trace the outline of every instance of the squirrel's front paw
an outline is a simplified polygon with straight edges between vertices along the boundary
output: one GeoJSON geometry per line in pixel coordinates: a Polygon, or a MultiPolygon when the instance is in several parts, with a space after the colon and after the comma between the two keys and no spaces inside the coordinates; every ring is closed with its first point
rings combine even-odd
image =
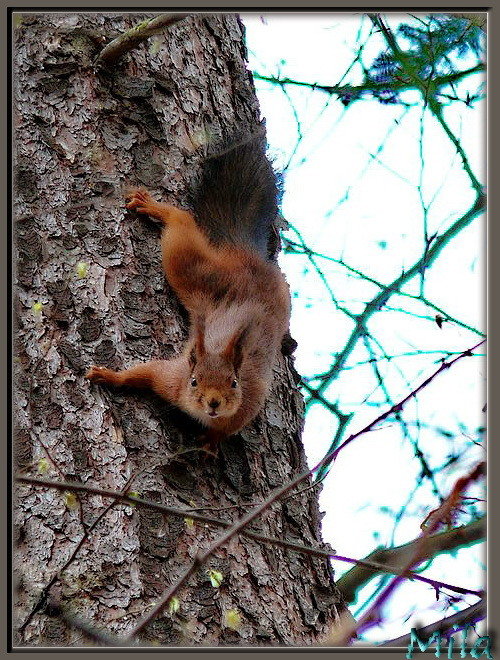
{"type": "Polygon", "coordinates": [[[129,200],[126,204],[126,208],[140,212],[149,214],[153,209],[156,204],[156,202],[149,192],[142,188],[132,188],[126,193],[125,198],[129,200]]]}
{"type": "Polygon", "coordinates": [[[218,455],[220,443],[225,438],[224,434],[218,432],[212,429],[208,429],[204,434],[199,437],[199,442],[204,444],[199,448],[208,455],[215,457],[218,455]]]}
{"type": "Polygon", "coordinates": [[[92,366],[85,375],[86,378],[94,382],[99,383],[114,383],[115,381],[116,372],[113,371],[104,367],[96,366],[92,366]]]}

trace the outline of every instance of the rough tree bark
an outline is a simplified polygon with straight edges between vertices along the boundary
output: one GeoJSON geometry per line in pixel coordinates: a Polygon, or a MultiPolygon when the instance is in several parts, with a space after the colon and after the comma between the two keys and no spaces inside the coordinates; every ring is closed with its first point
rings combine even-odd
{"type": "MultiPolygon", "coordinates": [[[[125,211],[122,196],[125,184],[143,184],[174,204],[187,204],[189,184],[195,179],[202,157],[201,142],[228,126],[255,127],[259,111],[250,74],[246,71],[242,24],[236,16],[190,16],[122,57],[107,70],[98,71],[93,63],[101,48],[112,38],[152,15],[44,13],[16,16],[14,29],[15,227],[16,252],[15,451],[18,472],[58,479],[72,479],[116,490],[128,487],[146,498],[180,507],[201,507],[204,512],[233,521],[307,466],[300,438],[303,406],[290,356],[281,356],[272,391],[261,415],[241,436],[221,445],[219,458],[207,460],[199,453],[196,424],[151,394],[100,388],[83,379],[87,367],[94,363],[119,368],[152,358],[166,358],[179,350],[186,335],[186,315],[168,287],[160,266],[159,231],[154,224],[125,211]]],[[[85,531],[110,502],[97,495],[75,495],[21,483],[16,488],[14,555],[15,575],[15,646],[66,646],[91,643],[54,614],[53,602],[104,630],[123,636],[219,530],[189,520],[165,516],[140,508],[115,503],[90,533],[75,558],[40,602],[42,591],[72,553],[85,531]]],[[[335,623],[342,606],[326,561],[263,544],[240,536],[218,551],[180,593],[178,612],[164,612],[145,630],[143,639],[164,645],[313,645],[335,623]],[[208,569],[219,571],[224,577],[218,589],[209,580],[208,569]],[[238,609],[242,625],[228,626],[227,612],[238,609]]],[[[323,548],[316,490],[310,490],[275,504],[251,529],[323,548]]]]}

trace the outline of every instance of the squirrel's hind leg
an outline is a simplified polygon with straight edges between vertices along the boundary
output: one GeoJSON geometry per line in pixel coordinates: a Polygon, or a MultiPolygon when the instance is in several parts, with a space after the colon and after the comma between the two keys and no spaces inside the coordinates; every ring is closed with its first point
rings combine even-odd
{"type": "Polygon", "coordinates": [[[176,208],[170,205],[155,201],[151,195],[144,189],[132,189],[128,195],[129,201],[126,207],[159,219],[164,225],[161,239],[163,268],[169,282],[185,306],[191,310],[199,297],[200,290],[204,295],[210,295],[217,281],[222,278],[216,276],[222,269],[220,252],[211,245],[204,233],[199,227],[191,213],[176,208]]]}

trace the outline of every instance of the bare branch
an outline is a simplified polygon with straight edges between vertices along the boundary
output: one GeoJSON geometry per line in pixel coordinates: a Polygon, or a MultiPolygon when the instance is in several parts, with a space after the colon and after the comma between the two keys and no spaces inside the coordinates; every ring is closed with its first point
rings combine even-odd
{"type": "MultiPolygon", "coordinates": [[[[30,613],[19,628],[19,633],[22,633],[32,620],[35,614],[43,608],[49,596],[50,591],[53,586],[60,578],[62,574],[74,561],[83,545],[88,541],[92,532],[106,516],[109,511],[118,503],[119,497],[115,497],[110,504],[103,509],[103,510],[87,528],[83,522],[83,510],[81,502],[79,498],[80,515],[83,529],[82,539],[78,542],[61,568],[57,570],[47,584],[41,590],[40,595],[36,601],[30,613]]],[[[145,469],[130,477],[121,492],[126,493],[132,483],[145,469]]],[[[64,490],[75,492],[75,488],[68,488],[64,490]]],[[[62,476],[62,472],[58,469],[59,472],[62,476]]]]}
{"type": "Polygon", "coordinates": [[[165,514],[180,517],[186,517],[203,522],[216,525],[225,525],[224,521],[187,510],[180,509],[159,503],[151,502],[126,492],[119,492],[111,490],[76,482],[62,481],[56,481],[48,479],[18,475],[16,481],[23,483],[54,488],[63,491],[67,490],[100,495],[105,498],[110,498],[130,504],[133,506],[139,505],[155,509],[165,514]]]}
{"type": "Polygon", "coordinates": [[[402,51],[390,29],[386,26],[379,14],[371,14],[370,17],[374,25],[380,29],[386,41],[394,56],[400,64],[406,74],[421,93],[425,102],[455,147],[462,160],[464,169],[468,175],[472,185],[478,195],[483,194],[483,187],[472,171],[466,155],[458,139],[453,133],[445,121],[443,116],[441,104],[436,99],[436,93],[437,89],[435,80],[428,79],[424,80],[417,73],[411,61],[411,57],[402,51]]]}
{"type": "MultiPolygon", "coordinates": [[[[160,503],[132,496],[126,495],[122,492],[112,491],[74,482],[61,482],[38,478],[21,476],[16,478],[17,481],[37,486],[52,487],[62,491],[74,491],[100,495],[104,497],[112,497],[116,502],[124,500],[138,506],[158,511],[164,514],[195,519],[205,523],[222,527],[230,528],[233,524],[227,521],[193,513],[197,509],[176,509],[160,503]]],[[[308,555],[360,565],[375,573],[384,572],[397,574],[401,571],[396,565],[389,565],[389,559],[380,563],[376,563],[375,558],[359,560],[338,555],[332,550],[316,548],[280,538],[260,534],[244,529],[239,534],[257,541],[308,555]]],[[[412,573],[410,577],[415,580],[434,584],[434,582],[416,573],[412,573]]],[[[468,593],[477,594],[472,590],[467,590],[451,585],[445,585],[449,589],[461,593],[468,593]]],[[[64,570],[71,561],[85,539],[82,539],[66,564],[58,573],[56,577],[64,570]]],[[[114,504],[108,506],[95,522],[93,528],[114,504]]],[[[44,595],[53,584],[53,579],[42,592],[44,595]]],[[[443,586],[444,582],[435,585],[443,586]]],[[[457,529],[460,538],[460,528],[457,529]]]]}
{"type": "MultiPolygon", "coordinates": [[[[304,81],[300,81],[288,78],[282,78],[278,76],[266,76],[253,71],[253,78],[281,86],[288,85],[306,87],[312,90],[317,90],[331,95],[336,94],[340,96],[347,94],[355,96],[376,91],[386,91],[389,83],[369,80],[360,85],[350,85],[346,84],[334,85],[326,85],[304,81]]],[[[455,83],[472,74],[485,71],[486,66],[482,63],[480,63],[466,70],[452,73],[434,78],[433,83],[438,89],[449,84],[455,83]]],[[[391,89],[401,91],[418,88],[417,84],[413,81],[409,80],[396,80],[391,83],[391,89]]]]}
{"type": "MultiPolygon", "coordinates": [[[[403,570],[405,560],[414,553],[417,541],[414,540],[403,545],[390,548],[378,548],[346,573],[336,582],[347,602],[353,602],[357,590],[363,586],[376,575],[380,573],[396,573],[403,570]],[[368,565],[373,562],[377,563],[379,568],[373,568],[368,565]]],[[[429,537],[422,560],[428,560],[440,554],[452,551],[463,546],[467,546],[484,539],[486,530],[486,516],[485,516],[466,525],[433,535],[429,537]]]]}
{"type": "MultiPolygon", "coordinates": [[[[338,264],[357,277],[373,284],[382,290],[386,290],[386,285],[371,277],[346,263],[343,259],[330,256],[313,250],[306,245],[298,230],[289,223],[292,230],[297,233],[301,243],[297,243],[286,237],[281,238],[288,251],[300,254],[312,255],[319,258],[338,264]]],[[[485,337],[485,333],[454,317],[425,297],[420,294],[412,294],[401,291],[395,291],[394,294],[418,301],[435,310],[444,320],[449,321],[466,329],[481,337],[485,337]]],[[[433,320],[435,323],[435,316],[433,320]]]]}
{"type": "Polygon", "coordinates": [[[426,267],[430,266],[436,259],[449,242],[473,221],[475,217],[485,209],[485,197],[481,194],[476,199],[468,211],[444,232],[435,238],[425,256],[418,260],[415,264],[377,294],[371,301],[367,303],[363,311],[358,317],[356,324],[342,351],[338,353],[327,375],[306,403],[309,405],[315,394],[321,395],[338,375],[355,347],[359,339],[363,336],[367,322],[374,313],[384,306],[393,294],[397,292],[416,275],[420,273],[424,263],[426,267]]]}
{"type": "MultiPolygon", "coordinates": [[[[485,618],[486,614],[486,602],[484,598],[473,605],[461,611],[441,620],[422,628],[418,629],[419,636],[427,637],[431,636],[434,632],[440,632],[445,634],[456,626],[460,628],[468,624],[473,624],[485,618]]],[[[398,638],[383,643],[378,646],[382,647],[407,647],[411,640],[410,635],[405,635],[398,638]]]]}
{"type": "Polygon", "coordinates": [[[105,46],[99,55],[96,61],[96,65],[108,65],[115,61],[125,53],[135,48],[145,40],[189,16],[189,14],[175,13],[163,14],[152,19],[147,20],[137,25],[125,32],[105,46]]]}
{"type": "Polygon", "coordinates": [[[407,577],[412,568],[421,563],[426,553],[426,548],[430,536],[442,524],[451,520],[456,510],[463,492],[473,482],[484,476],[486,468],[485,463],[481,462],[465,476],[458,479],[449,495],[437,510],[431,511],[422,524],[423,530],[415,545],[414,550],[404,567],[402,572],[391,580],[387,586],[382,590],[369,608],[359,620],[344,629],[340,635],[333,633],[332,637],[335,637],[335,645],[342,646],[348,644],[357,633],[365,630],[380,622],[381,608],[396,589],[407,577]]]}

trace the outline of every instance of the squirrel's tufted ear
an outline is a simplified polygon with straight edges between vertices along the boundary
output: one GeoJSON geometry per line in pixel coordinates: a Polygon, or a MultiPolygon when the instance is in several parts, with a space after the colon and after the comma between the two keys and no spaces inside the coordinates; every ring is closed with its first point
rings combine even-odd
{"type": "Polygon", "coordinates": [[[205,328],[204,319],[199,315],[192,319],[192,325],[194,338],[194,342],[188,358],[191,369],[193,370],[198,360],[204,357],[206,353],[204,338],[205,328]]]}
{"type": "Polygon", "coordinates": [[[249,327],[247,326],[236,332],[231,339],[223,353],[224,357],[233,364],[236,373],[237,373],[241,365],[243,357],[243,346],[245,338],[248,333],[249,327]]]}
{"type": "Polygon", "coordinates": [[[190,352],[189,357],[188,359],[191,370],[193,370],[196,365],[197,361],[196,352],[195,347],[193,347],[190,352]]]}
{"type": "Polygon", "coordinates": [[[204,320],[200,317],[198,317],[195,322],[195,348],[196,356],[199,358],[203,357],[206,353],[204,339],[205,331],[205,327],[204,320]]]}

